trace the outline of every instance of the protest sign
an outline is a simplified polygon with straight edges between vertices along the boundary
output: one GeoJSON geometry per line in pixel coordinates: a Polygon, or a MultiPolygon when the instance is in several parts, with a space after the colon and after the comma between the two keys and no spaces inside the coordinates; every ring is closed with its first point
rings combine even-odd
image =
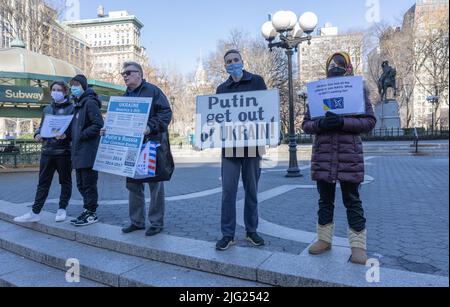
{"type": "Polygon", "coordinates": [[[144,137],[144,133],[147,123],[153,98],[121,97],[111,97],[105,122],[106,134],[101,139],[96,158],[94,170],[126,177],[134,177],[144,137]]]}
{"type": "Polygon", "coordinates": [[[45,116],[41,127],[40,132],[41,137],[46,138],[53,138],[62,136],[66,131],[70,125],[74,115],[57,115],[45,114],[45,116]]]}
{"type": "Polygon", "coordinates": [[[257,146],[277,146],[279,142],[279,94],[278,90],[270,90],[266,91],[261,91],[243,92],[203,96],[197,97],[196,125],[196,137],[195,144],[198,149],[215,148],[250,147],[257,146]]]}
{"type": "Polygon", "coordinates": [[[331,78],[309,83],[307,84],[308,94],[308,98],[310,114],[312,119],[323,117],[329,111],[339,115],[352,115],[365,114],[365,103],[363,85],[363,78],[359,76],[331,78]]]}

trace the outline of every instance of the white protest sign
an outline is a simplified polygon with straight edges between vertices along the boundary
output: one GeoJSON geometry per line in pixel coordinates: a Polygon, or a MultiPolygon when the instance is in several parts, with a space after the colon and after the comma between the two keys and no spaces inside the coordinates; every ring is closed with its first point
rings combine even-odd
{"type": "Polygon", "coordinates": [[[279,109],[279,90],[269,90],[267,91],[257,91],[222,94],[197,97],[196,126],[196,134],[195,146],[200,149],[213,148],[222,148],[268,146],[277,146],[279,142],[279,124],[280,120],[279,109]]]}
{"type": "Polygon", "coordinates": [[[144,133],[147,123],[152,103],[152,98],[120,97],[111,97],[105,122],[106,134],[101,139],[94,166],[94,170],[126,177],[134,177],[144,137],[144,133]]]}
{"type": "Polygon", "coordinates": [[[41,127],[40,132],[41,137],[46,138],[53,138],[62,136],[68,128],[73,118],[73,115],[57,115],[45,114],[45,116],[41,127]]]}
{"type": "Polygon", "coordinates": [[[323,117],[329,111],[339,115],[352,115],[365,114],[365,106],[363,78],[359,76],[352,76],[350,77],[343,77],[331,78],[309,83],[307,84],[310,115],[312,119],[323,117]]]}

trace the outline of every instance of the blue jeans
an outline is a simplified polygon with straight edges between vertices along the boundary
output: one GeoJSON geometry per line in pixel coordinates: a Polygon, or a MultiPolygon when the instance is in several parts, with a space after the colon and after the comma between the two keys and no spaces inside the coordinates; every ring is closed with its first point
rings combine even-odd
{"type": "Polygon", "coordinates": [[[261,157],[247,158],[228,158],[222,157],[222,202],[221,229],[223,236],[235,237],[236,224],[236,201],[239,179],[242,170],[242,178],[245,194],[244,220],[247,233],[255,233],[258,226],[258,201],[257,199],[258,187],[261,171],[260,165],[261,157]]]}

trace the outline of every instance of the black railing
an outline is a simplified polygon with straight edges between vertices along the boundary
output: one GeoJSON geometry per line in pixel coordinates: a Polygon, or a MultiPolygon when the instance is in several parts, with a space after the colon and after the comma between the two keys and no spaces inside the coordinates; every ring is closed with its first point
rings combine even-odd
{"type": "MultiPolygon", "coordinates": [[[[416,133],[419,135],[421,140],[430,140],[449,139],[449,131],[448,127],[442,127],[439,129],[413,128],[406,129],[406,128],[375,129],[371,133],[363,135],[362,136],[363,141],[414,141],[416,138],[416,133]]],[[[313,139],[313,136],[302,132],[297,134],[297,142],[300,144],[305,144],[312,143],[313,139]]],[[[283,145],[287,143],[288,139],[286,135],[284,135],[282,141],[283,145]]]]}
{"type": "Polygon", "coordinates": [[[41,143],[38,143],[32,140],[0,140],[0,168],[16,168],[21,167],[36,166],[39,164],[41,152],[41,143]]]}
{"type": "Polygon", "coordinates": [[[418,153],[419,143],[419,134],[416,127],[415,129],[414,127],[414,143],[415,151],[416,155],[418,153]]]}

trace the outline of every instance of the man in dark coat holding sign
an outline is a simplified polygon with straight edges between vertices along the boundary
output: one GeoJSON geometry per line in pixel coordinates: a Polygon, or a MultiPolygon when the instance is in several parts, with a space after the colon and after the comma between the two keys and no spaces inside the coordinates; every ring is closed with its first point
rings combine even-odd
{"type": "MultiPolygon", "coordinates": [[[[221,226],[223,237],[216,245],[217,250],[226,250],[235,243],[234,239],[236,224],[236,201],[239,179],[242,169],[242,177],[245,193],[245,199],[244,218],[247,235],[247,240],[256,246],[260,246],[264,245],[264,241],[256,232],[258,224],[257,196],[258,190],[258,184],[261,172],[260,162],[262,152],[256,148],[234,148],[230,149],[224,149],[222,153],[222,203],[221,226]]],[[[218,87],[216,93],[220,94],[252,91],[267,90],[266,84],[261,76],[255,75],[243,70],[243,60],[239,51],[235,50],[229,50],[224,56],[225,68],[230,75],[229,79],[218,87]]]]}
{"type": "MultiPolygon", "coordinates": [[[[133,62],[124,62],[122,75],[127,86],[127,90],[124,96],[129,97],[146,97],[153,98],[150,113],[145,131],[144,143],[151,141],[168,144],[168,127],[172,118],[172,111],[165,95],[158,87],[147,82],[143,78],[143,70],[140,64],[133,62]]],[[[131,221],[130,225],[122,229],[122,233],[130,233],[136,231],[145,229],[145,183],[149,184],[151,200],[148,216],[150,226],[146,232],[146,236],[153,236],[159,233],[163,230],[164,223],[165,201],[164,184],[163,179],[157,178],[160,171],[160,165],[166,164],[169,161],[157,161],[156,177],[151,177],[139,180],[128,177],[126,186],[129,191],[129,213],[131,221]]],[[[102,136],[106,133],[105,129],[102,129],[102,136]]]]}

